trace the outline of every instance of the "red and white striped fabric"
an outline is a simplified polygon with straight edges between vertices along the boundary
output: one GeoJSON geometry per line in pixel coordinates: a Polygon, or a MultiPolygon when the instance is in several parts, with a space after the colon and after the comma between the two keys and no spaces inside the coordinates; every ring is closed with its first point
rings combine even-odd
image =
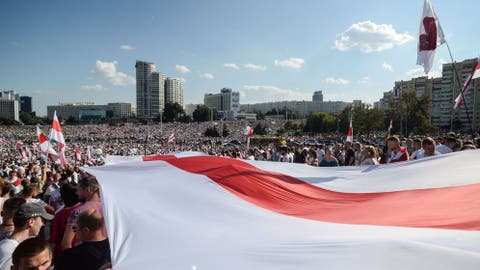
{"type": "Polygon", "coordinates": [[[168,143],[170,143],[174,142],[175,138],[175,136],[173,132],[169,137],[168,139],[168,143]]]}
{"type": "Polygon", "coordinates": [[[479,151],[468,151],[436,156],[416,161],[368,167],[352,167],[322,168],[290,163],[247,161],[209,156],[189,156],[185,153],[170,156],[109,158],[106,166],[84,169],[98,178],[102,188],[102,199],[112,253],[113,269],[133,269],[141,263],[143,269],[374,269],[477,269],[480,264],[480,178],[478,171],[479,151]],[[125,193],[131,200],[125,200],[125,193]]]}
{"type": "Polygon", "coordinates": [[[58,154],[52,147],[48,140],[48,138],[44,135],[39,126],[37,126],[37,138],[39,142],[40,149],[42,153],[46,153],[51,154],[55,156],[59,155],[58,154]]]}
{"type": "Polygon", "coordinates": [[[464,100],[464,97],[467,91],[472,80],[473,80],[480,77],[480,58],[479,58],[473,67],[471,72],[467,78],[465,82],[462,90],[455,100],[455,103],[453,109],[455,109],[459,107],[463,104],[464,100]]]}
{"type": "Polygon", "coordinates": [[[353,140],[353,134],[352,119],[350,119],[350,122],[347,134],[346,141],[347,142],[352,142],[353,140]]]}
{"type": "Polygon", "coordinates": [[[252,134],[253,136],[254,130],[249,126],[247,126],[245,130],[245,135],[248,137],[250,137],[252,134]]]}
{"type": "Polygon", "coordinates": [[[55,141],[59,143],[58,151],[61,164],[65,165],[67,162],[65,156],[65,148],[66,146],[64,137],[63,132],[61,128],[60,123],[58,119],[55,110],[49,137],[50,139],[55,141]]]}
{"type": "Polygon", "coordinates": [[[23,161],[27,161],[27,160],[31,159],[32,155],[30,149],[25,145],[26,146],[22,146],[19,150],[20,152],[21,158],[23,161]]]}

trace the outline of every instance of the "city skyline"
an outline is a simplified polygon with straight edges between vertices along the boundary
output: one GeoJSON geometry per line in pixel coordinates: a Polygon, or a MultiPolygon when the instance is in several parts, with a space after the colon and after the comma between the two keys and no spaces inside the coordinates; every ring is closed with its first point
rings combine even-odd
{"type": "MultiPolygon", "coordinates": [[[[177,1],[173,3],[154,1],[87,1],[67,3],[60,1],[6,1],[0,3],[0,22],[2,26],[2,41],[0,45],[0,90],[13,90],[22,95],[32,97],[32,106],[38,115],[46,115],[46,107],[61,102],[93,101],[96,105],[112,102],[127,102],[135,105],[135,61],[139,60],[155,63],[159,72],[184,79],[184,104],[196,103],[201,105],[205,93],[216,92],[225,87],[240,92],[241,104],[286,100],[311,100],[312,93],[322,89],[325,101],[350,101],[358,99],[371,104],[383,97],[383,92],[393,89],[395,81],[406,80],[422,75],[422,67],[416,65],[417,39],[423,0],[412,0],[388,3],[384,1],[370,0],[360,2],[344,1],[327,2],[309,1],[241,1],[177,1]]],[[[475,46],[475,36],[470,30],[480,3],[472,0],[457,1],[433,0],[432,2],[451,48],[455,62],[478,57],[478,50],[475,46]]],[[[441,76],[441,64],[451,62],[445,45],[438,48],[431,76],[441,76]]]]}

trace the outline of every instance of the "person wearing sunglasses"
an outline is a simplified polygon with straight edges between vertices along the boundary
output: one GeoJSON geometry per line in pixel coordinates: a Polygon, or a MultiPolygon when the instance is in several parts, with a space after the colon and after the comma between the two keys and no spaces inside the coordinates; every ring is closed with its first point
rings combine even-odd
{"type": "Polygon", "coordinates": [[[80,213],[76,225],[71,228],[75,233],[77,238],[81,239],[81,244],[70,249],[65,250],[60,256],[54,267],[55,270],[62,270],[66,269],[70,270],[83,269],[81,270],[94,269],[98,269],[111,262],[110,253],[110,248],[108,240],[104,235],[102,231],[104,224],[104,220],[101,214],[96,209],[90,209],[80,213]]]}

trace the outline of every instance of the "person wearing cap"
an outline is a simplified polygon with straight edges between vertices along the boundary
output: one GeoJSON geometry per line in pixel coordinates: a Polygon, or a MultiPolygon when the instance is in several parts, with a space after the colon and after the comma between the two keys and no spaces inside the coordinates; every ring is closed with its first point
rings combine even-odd
{"type": "Polygon", "coordinates": [[[25,203],[15,212],[13,220],[15,228],[11,236],[1,241],[0,242],[0,269],[10,269],[12,262],[12,255],[15,249],[20,243],[29,238],[37,236],[44,224],[42,219],[51,220],[53,219],[53,215],[48,214],[42,206],[35,203],[25,203]]]}

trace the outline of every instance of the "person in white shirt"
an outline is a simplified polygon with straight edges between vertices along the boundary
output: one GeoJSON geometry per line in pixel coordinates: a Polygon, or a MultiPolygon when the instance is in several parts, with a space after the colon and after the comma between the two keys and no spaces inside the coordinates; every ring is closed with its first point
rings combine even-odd
{"type": "Polygon", "coordinates": [[[15,228],[11,236],[1,241],[0,242],[0,269],[9,269],[12,265],[12,255],[16,247],[25,240],[31,237],[35,237],[39,234],[40,230],[44,224],[42,218],[49,220],[53,220],[53,215],[47,214],[45,210],[42,206],[35,203],[25,203],[15,212],[13,220],[15,228]]]}
{"type": "Polygon", "coordinates": [[[434,140],[430,137],[426,137],[422,142],[423,156],[417,155],[417,159],[438,155],[442,154],[440,152],[436,150],[436,145],[435,140],[434,140]]]}

